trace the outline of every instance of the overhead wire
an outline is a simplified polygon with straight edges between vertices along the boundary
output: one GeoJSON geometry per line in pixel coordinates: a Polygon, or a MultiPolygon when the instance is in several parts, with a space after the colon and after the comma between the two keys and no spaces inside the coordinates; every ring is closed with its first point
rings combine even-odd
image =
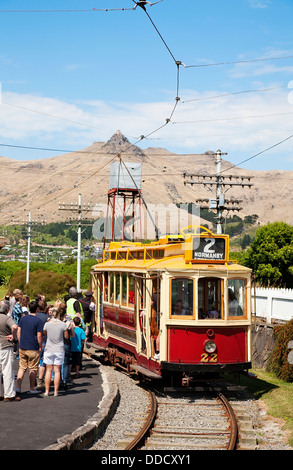
{"type": "Polygon", "coordinates": [[[187,103],[197,101],[203,101],[216,99],[229,96],[250,93],[255,93],[266,92],[275,90],[283,88],[288,88],[288,85],[280,85],[282,86],[278,86],[264,89],[260,89],[242,90],[243,91],[225,93],[208,97],[189,99],[185,100],[181,100],[182,103],[187,103]]]}
{"type": "Polygon", "coordinates": [[[70,12],[68,13],[74,12],[72,13],[81,12],[100,12],[121,11],[130,11],[136,9],[133,7],[131,8],[129,7],[125,8],[106,8],[102,9],[102,8],[80,9],[53,9],[39,10],[41,9],[35,10],[0,10],[0,13],[66,13],[70,12]]]}
{"type": "Polygon", "coordinates": [[[196,68],[209,67],[227,65],[250,63],[267,61],[280,60],[284,60],[293,58],[293,55],[289,55],[287,56],[271,57],[263,58],[251,59],[234,61],[218,62],[219,63],[201,64],[189,65],[181,64],[186,68],[196,68]]]}
{"type": "Polygon", "coordinates": [[[258,118],[271,117],[278,116],[289,115],[293,114],[293,112],[286,112],[282,113],[275,113],[260,115],[253,115],[243,116],[229,117],[213,119],[191,120],[193,121],[173,121],[172,124],[188,124],[195,123],[208,122],[229,121],[247,119],[258,118]]]}
{"type": "Polygon", "coordinates": [[[229,167],[224,170],[221,171],[224,172],[225,172],[233,168],[237,167],[242,164],[247,162],[268,151],[276,147],[293,138],[293,134],[291,134],[291,135],[282,140],[259,152],[250,157],[245,159],[240,162],[229,167]]]}
{"type": "Polygon", "coordinates": [[[78,125],[98,130],[104,130],[106,129],[102,128],[88,124],[77,121],[71,120],[67,118],[65,118],[61,116],[54,115],[41,111],[29,108],[11,103],[1,100],[1,104],[2,104],[20,109],[31,112],[50,117],[77,125],[78,125]]]}
{"type": "MultiPolygon", "coordinates": [[[[184,66],[185,68],[206,67],[223,65],[265,61],[287,59],[292,58],[293,56],[289,56],[265,58],[246,60],[223,62],[208,64],[204,64],[186,65],[180,61],[176,60],[176,58],[146,9],[144,4],[148,3],[152,5],[150,2],[136,2],[132,0],[135,4],[135,7],[129,8],[103,9],[98,9],[94,8],[89,10],[75,10],[69,9],[65,10],[0,10],[0,13],[11,12],[19,13],[24,12],[68,12],[87,11],[91,12],[98,11],[110,11],[135,10],[137,6],[140,6],[147,16],[175,64],[177,68],[177,74],[176,93],[175,103],[169,116],[164,123],[152,131],[145,135],[141,135],[137,142],[129,146],[135,145],[144,139],[146,139],[163,128],[170,123],[178,104],[180,100],[179,93],[180,66],[184,66]]],[[[176,122],[172,122],[173,124],[199,122],[210,122],[258,117],[264,117],[288,114],[293,114],[291,113],[281,113],[277,114],[257,116],[253,116],[207,120],[176,122]]],[[[0,146],[19,148],[28,148],[38,150],[72,152],[72,150],[49,149],[41,147],[29,147],[4,144],[0,144],[0,146]]],[[[184,102],[197,101],[207,99],[214,99],[223,96],[253,92],[254,90],[246,90],[242,92],[237,92],[206,98],[181,101],[184,102]]],[[[52,117],[73,123],[74,124],[81,125],[92,128],[101,129],[94,126],[89,125],[57,116],[53,116],[52,117]]],[[[239,165],[282,143],[291,138],[291,135],[289,137],[278,143],[238,164],[239,165]]],[[[5,104],[17,107],[21,109],[26,109],[30,111],[49,116],[49,114],[33,110],[4,102],[5,104]]],[[[257,90],[254,91],[267,91],[278,88],[277,86],[266,90],[257,90]]],[[[81,153],[90,153],[85,151],[74,151],[81,153]]],[[[120,155],[119,153],[114,158],[120,155]]],[[[97,172],[101,170],[98,168],[97,172]]],[[[83,180],[80,184],[84,182],[83,180]]]]}

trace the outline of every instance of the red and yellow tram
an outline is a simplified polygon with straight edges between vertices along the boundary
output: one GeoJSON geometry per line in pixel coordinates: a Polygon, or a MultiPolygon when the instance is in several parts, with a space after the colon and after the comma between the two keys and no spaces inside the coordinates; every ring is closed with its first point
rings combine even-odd
{"type": "Polygon", "coordinates": [[[167,237],[147,244],[132,242],[113,242],[103,251],[103,260],[92,268],[92,279],[96,302],[96,309],[93,336],[93,343],[104,351],[107,359],[111,363],[147,377],[180,377],[186,386],[191,378],[234,371],[238,372],[248,370],[251,366],[251,270],[234,262],[229,260],[229,237],[225,235],[216,235],[206,230],[200,234],[187,234],[167,237]]]}

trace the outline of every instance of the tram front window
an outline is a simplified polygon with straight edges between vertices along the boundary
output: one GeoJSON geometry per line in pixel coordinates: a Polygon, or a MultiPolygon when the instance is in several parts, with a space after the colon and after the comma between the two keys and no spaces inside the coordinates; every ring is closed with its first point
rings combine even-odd
{"type": "Polygon", "coordinates": [[[222,287],[223,283],[221,279],[203,278],[198,280],[198,319],[222,319],[222,287]]]}
{"type": "Polygon", "coordinates": [[[172,279],[171,288],[171,316],[193,315],[193,280],[186,278],[178,278],[172,279]]]}
{"type": "Polygon", "coordinates": [[[245,288],[245,281],[242,279],[230,279],[228,282],[228,305],[229,317],[237,316],[241,316],[245,315],[245,307],[244,309],[245,301],[244,303],[245,295],[244,296],[245,288]]]}

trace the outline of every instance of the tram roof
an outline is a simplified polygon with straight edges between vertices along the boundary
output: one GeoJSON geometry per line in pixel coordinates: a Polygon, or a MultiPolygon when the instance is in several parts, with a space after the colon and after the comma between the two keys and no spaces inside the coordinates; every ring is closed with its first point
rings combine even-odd
{"type": "Polygon", "coordinates": [[[179,271],[184,272],[200,270],[207,272],[215,271],[216,273],[231,271],[242,274],[252,272],[249,268],[239,265],[237,262],[229,260],[229,237],[226,235],[215,235],[208,231],[201,234],[193,234],[189,236],[176,235],[168,236],[157,241],[144,244],[137,242],[111,242],[109,247],[103,253],[103,261],[93,266],[92,270],[131,271],[147,271],[151,270],[166,271],[179,271]],[[212,258],[210,260],[211,247],[214,248],[212,258]]]}
{"type": "Polygon", "coordinates": [[[199,271],[212,272],[223,273],[229,271],[238,272],[243,274],[251,271],[250,269],[236,263],[237,262],[230,261],[224,264],[208,263],[202,263],[198,262],[194,263],[186,263],[186,262],[183,256],[173,256],[171,257],[166,257],[159,259],[140,260],[136,259],[126,260],[127,259],[113,260],[109,259],[103,262],[97,264],[92,267],[93,270],[104,271],[104,270],[117,271],[154,271],[152,270],[159,271],[186,272],[199,271]]]}

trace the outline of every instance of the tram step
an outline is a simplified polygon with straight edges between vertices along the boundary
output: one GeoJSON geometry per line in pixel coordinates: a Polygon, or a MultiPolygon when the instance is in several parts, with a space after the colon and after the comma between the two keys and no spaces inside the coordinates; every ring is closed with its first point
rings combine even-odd
{"type": "Polygon", "coordinates": [[[130,366],[130,370],[134,370],[148,377],[149,378],[155,379],[159,379],[163,378],[159,375],[139,365],[135,364],[131,365],[130,366]]]}

